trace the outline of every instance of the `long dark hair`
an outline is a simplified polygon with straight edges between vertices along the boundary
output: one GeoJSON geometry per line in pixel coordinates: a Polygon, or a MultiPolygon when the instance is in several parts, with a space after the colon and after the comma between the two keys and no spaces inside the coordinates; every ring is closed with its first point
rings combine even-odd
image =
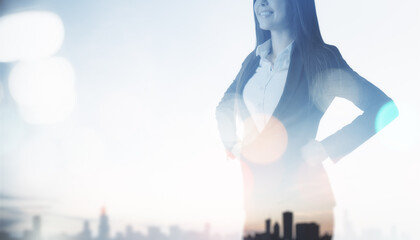
{"type": "MultiPolygon", "coordinates": [[[[331,63],[331,54],[337,59],[336,53],[332,50],[331,46],[326,44],[323,39],[320,30],[314,0],[286,0],[287,11],[287,18],[289,29],[295,38],[295,46],[299,51],[300,56],[303,62],[304,67],[310,87],[315,88],[320,88],[319,82],[314,79],[314,76],[319,76],[328,68],[331,63]]],[[[268,40],[271,36],[270,31],[261,29],[259,26],[257,18],[254,11],[255,26],[256,34],[257,46],[268,40]]],[[[254,5],[256,0],[253,0],[254,5]]]]}
{"type": "MultiPolygon", "coordinates": [[[[300,49],[307,47],[311,47],[320,46],[324,44],[324,42],[320,32],[316,11],[314,0],[286,0],[287,10],[287,18],[291,32],[295,36],[295,40],[298,45],[300,49]]],[[[261,29],[259,26],[256,16],[254,12],[255,25],[257,41],[257,45],[261,44],[267,40],[271,37],[270,31],[261,29]]],[[[253,0],[254,5],[256,0],[253,0]]]]}

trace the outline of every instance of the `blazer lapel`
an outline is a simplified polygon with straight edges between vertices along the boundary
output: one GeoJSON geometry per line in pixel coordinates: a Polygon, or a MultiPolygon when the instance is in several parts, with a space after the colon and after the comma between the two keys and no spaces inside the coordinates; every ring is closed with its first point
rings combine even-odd
{"type": "Polygon", "coordinates": [[[291,100],[296,96],[299,85],[301,84],[303,71],[303,63],[297,48],[295,47],[292,52],[290,65],[289,68],[283,93],[272,115],[280,119],[284,112],[290,104],[291,100]]]}
{"type": "Polygon", "coordinates": [[[251,116],[245,104],[243,97],[243,91],[245,86],[250,79],[256,71],[259,65],[260,59],[260,57],[255,55],[255,51],[254,49],[252,57],[251,57],[248,62],[244,64],[244,70],[240,76],[239,77],[239,82],[236,90],[238,98],[237,104],[239,105],[240,113],[240,114],[244,120],[251,116]]]}
{"type": "Polygon", "coordinates": [[[247,83],[254,74],[256,71],[259,65],[260,59],[260,57],[255,55],[255,51],[254,50],[254,55],[249,61],[249,62],[245,64],[250,66],[244,66],[245,68],[244,72],[242,74],[239,79],[240,79],[239,83],[237,87],[237,94],[238,92],[240,96],[242,96],[244,88],[247,83]]]}
{"type": "MultiPolygon", "coordinates": [[[[284,89],[283,93],[273,113],[276,118],[280,119],[285,111],[289,106],[293,98],[298,94],[299,86],[303,80],[303,65],[302,60],[299,53],[299,48],[298,50],[295,46],[292,52],[291,59],[284,89]]],[[[239,78],[239,83],[238,83],[236,91],[239,97],[240,101],[238,102],[241,114],[244,119],[248,118],[250,114],[243,100],[243,91],[246,84],[256,71],[259,65],[260,57],[256,56],[254,50],[254,55],[248,60],[250,61],[246,63],[248,66],[244,68],[244,70],[239,78]]]]}

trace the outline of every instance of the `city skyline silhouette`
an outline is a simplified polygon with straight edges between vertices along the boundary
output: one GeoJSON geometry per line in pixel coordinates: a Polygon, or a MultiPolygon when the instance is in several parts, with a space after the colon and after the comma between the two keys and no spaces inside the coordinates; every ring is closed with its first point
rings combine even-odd
{"type": "MultiPolygon", "coordinates": [[[[33,216],[32,221],[32,230],[24,230],[20,237],[12,237],[11,234],[5,231],[0,231],[0,240],[182,240],[224,240],[239,239],[242,237],[235,235],[227,235],[223,236],[216,233],[211,233],[210,224],[206,224],[203,231],[187,231],[176,225],[169,226],[169,233],[165,234],[158,226],[148,226],[146,235],[140,231],[135,231],[132,225],[126,225],[125,232],[117,231],[112,237],[111,232],[111,226],[109,222],[109,218],[104,206],[100,212],[99,220],[97,228],[98,230],[96,236],[92,233],[91,225],[89,220],[84,220],[80,232],[73,235],[63,234],[53,237],[47,237],[42,235],[42,219],[40,215],[33,216]]],[[[325,233],[321,236],[319,223],[313,222],[297,222],[294,226],[293,219],[293,212],[289,211],[282,212],[282,221],[280,225],[278,221],[272,223],[272,220],[269,218],[265,220],[265,231],[252,234],[244,234],[242,240],[331,240],[329,233],[325,233]]]]}
{"type": "Polygon", "coordinates": [[[273,226],[273,232],[271,229],[272,226],[270,217],[265,220],[265,232],[261,232],[253,234],[249,234],[243,237],[244,240],[331,240],[332,238],[329,233],[324,233],[321,237],[320,232],[320,225],[314,222],[298,222],[295,224],[295,228],[293,228],[293,212],[289,211],[285,211],[282,215],[283,233],[281,230],[281,225],[276,221],[273,226]]]}

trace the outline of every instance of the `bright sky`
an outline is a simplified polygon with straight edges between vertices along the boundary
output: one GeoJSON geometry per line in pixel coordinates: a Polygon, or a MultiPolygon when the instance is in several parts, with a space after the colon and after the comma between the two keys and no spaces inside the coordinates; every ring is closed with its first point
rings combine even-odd
{"type": "MultiPolygon", "coordinates": [[[[226,89],[237,73],[244,58],[254,48],[255,40],[251,1],[235,0],[196,1],[192,0],[176,1],[103,1],[83,0],[67,2],[41,1],[3,1],[7,8],[0,19],[0,140],[1,177],[0,193],[13,199],[2,198],[2,206],[22,210],[26,223],[14,226],[15,231],[30,227],[29,217],[34,214],[42,214],[44,233],[49,234],[65,231],[72,234],[82,230],[82,219],[97,219],[101,206],[107,206],[113,233],[121,231],[127,223],[144,232],[147,226],[156,225],[165,228],[176,223],[185,229],[203,230],[205,223],[210,223],[214,232],[237,232],[242,218],[239,167],[238,162],[226,162],[215,123],[215,107],[226,89]]],[[[326,164],[338,202],[336,218],[338,232],[349,220],[358,235],[371,229],[379,229],[385,237],[393,235],[389,230],[394,228],[399,239],[419,239],[413,219],[420,214],[419,189],[420,104],[418,99],[420,52],[420,3],[413,0],[392,1],[386,0],[318,0],[317,5],[321,30],[326,42],[337,46],[350,66],[393,98],[400,110],[399,118],[337,165],[326,164]]],[[[321,122],[319,137],[325,137],[359,114],[352,104],[338,98],[321,122]]]]}

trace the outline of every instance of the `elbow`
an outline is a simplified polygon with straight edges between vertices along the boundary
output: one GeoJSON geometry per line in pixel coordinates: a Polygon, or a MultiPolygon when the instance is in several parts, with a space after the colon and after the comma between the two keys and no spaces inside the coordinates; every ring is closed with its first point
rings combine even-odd
{"type": "Polygon", "coordinates": [[[399,115],[399,109],[398,108],[392,100],[394,114],[394,116],[393,120],[397,118],[399,115]]]}
{"type": "Polygon", "coordinates": [[[215,113],[216,120],[219,121],[224,118],[223,117],[225,111],[223,106],[220,102],[216,108],[215,113]]]}
{"type": "Polygon", "coordinates": [[[225,94],[225,95],[219,103],[216,108],[215,114],[217,120],[226,118],[226,116],[230,116],[234,114],[235,109],[235,96],[232,94],[225,94]]]}
{"type": "Polygon", "coordinates": [[[215,113],[216,119],[219,119],[222,114],[225,110],[224,111],[225,107],[225,104],[222,98],[218,104],[215,109],[215,113]]]}
{"type": "Polygon", "coordinates": [[[375,129],[377,133],[394,120],[399,116],[399,111],[394,101],[390,100],[381,106],[381,107],[377,113],[375,121],[375,129]]]}

